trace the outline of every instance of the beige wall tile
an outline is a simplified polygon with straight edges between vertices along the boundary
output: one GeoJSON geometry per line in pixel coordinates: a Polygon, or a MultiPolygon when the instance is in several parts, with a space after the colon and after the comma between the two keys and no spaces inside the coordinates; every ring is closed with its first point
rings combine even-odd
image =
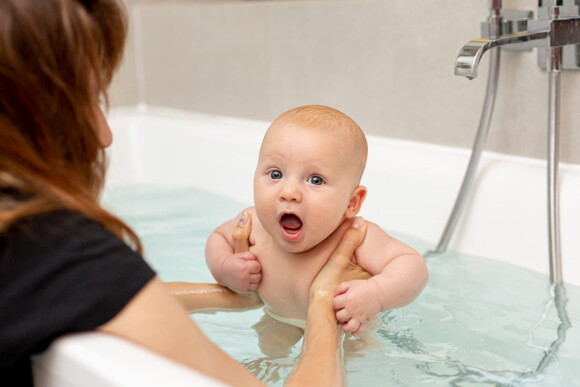
{"type": "MultiPolygon", "coordinates": [[[[466,22],[443,23],[434,16],[443,9],[453,9],[453,1],[408,0],[404,2],[391,1],[349,2],[338,4],[331,2],[320,2],[307,5],[287,3],[276,7],[271,18],[275,27],[271,33],[276,44],[272,46],[273,89],[280,91],[272,94],[276,113],[293,106],[312,102],[331,105],[343,110],[354,117],[367,133],[460,146],[472,137],[467,130],[452,130],[470,125],[472,116],[462,108],[467,100],[480,101],[483,86],[453,77],[453,63],[459,49],[469,35],[479,33],[479,27],[466,22]],[[299,80],[301,88],[295,87],[299,80]]],[[[458,15],[462,12],[475,15],[478,9],[472,4],[456,10],[458,15]]]]}
{"type": "MultiPolygon", "coordinates": [[[[150,0],[138,5],[142,32],[145,100],[150,104],[250,118],[270,120],[285,110],[302,104],[317,103],[333,106],[350,115],[370,134],[470,148],[477,129],[485,92],[488,58],[483,58],[478,78],[472,81],[453,76],[453,65],[460,48],[468,41],[480,37],[480,23],[487,18],[487,1],[444,0],[270,1],[177,2],[161,3],[150,0]]],[[[546,155],[548,74],[537,67],[537,52],[502,52],[501,71],[495,111],[486,148],[493,151],[540,158],[546,155]]],[[[580,163],[580,70],[562,73],[561,154],[564,161],[580,163]]],[[[536,7],[536,2],[520,0],[505,0],[505,7],[524,9],[536,7]]]]}
{"type": "Polygon", "coordinates": [[[113,83],[109,92],[110,101],[112,105],[118,106],[129,105],[136,105],[139,101],[139,84],[138,80],[137,67],[135,47],[136,40],[135,25],[139,20],[132,15],[133,11],[131,4],[125,0],[129,21],[128,34],[123,61],[116,75],[113,83]]]}
{"type": "Polygon", "coordinates": [[[243,6],[222,3],[208,5],[202,4],[194,6],[166,5],[143,6],[140,13],[143,21],[144,65],[146,81],[146,99],[149,104],[244,117],[263,117],[269,109],[269,64],[266,8],[247,4],[243,6]]]}

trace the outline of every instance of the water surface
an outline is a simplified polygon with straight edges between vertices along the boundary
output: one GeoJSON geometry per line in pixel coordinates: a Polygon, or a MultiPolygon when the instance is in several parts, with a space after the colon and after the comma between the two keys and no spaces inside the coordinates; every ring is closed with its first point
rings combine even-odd
{"type": "MultiPolygon", "coordinates": [[[[515,386],[526,385],[549,386],[580,386],[580,287],[566,285],[567,301],[562,297],[559,317],[547,276],[525,269],[493,260],[448,252],[436,258],[429,258],[430,281],[422,294],[411,305],[381,314],[382,323],[374,335],[375,341],[365,347],[357,339],[349,338],[350,348],[358,345],[366,348],[347,351],[345,356],[348,386],[415,386],[424,384],[440,386],[515,386]],[[569,329],[561,320],[567,318],[571,325],[569,329]],[[552,355],[554,346],[558,350],[552,355]]],[[[247,205],[194,188],[125,187],[107,189],[103,203],[136,229],[144,242],[146,259],[164,281],[214,282],[204,260],[204,245],[207,237],[215,227],[234,216],[247,205]]],[[[253,327],[263,316],[263,311],[258,309],[244,312],[221,312],[191,315],[209,338],[271,386],[282,386],[300,353],[301,340],[283,356],[267,356],[260,350],[256,331],[253,327]]],[[[383,224],[369,217],[395,236],[424,253],[434,247],[411,236],[396,233],[396,225],[383,224]]]]}

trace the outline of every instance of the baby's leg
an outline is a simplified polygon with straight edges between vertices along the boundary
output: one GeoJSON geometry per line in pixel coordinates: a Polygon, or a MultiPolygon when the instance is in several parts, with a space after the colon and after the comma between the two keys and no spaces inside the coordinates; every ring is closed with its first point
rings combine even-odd
{"type": "Polygon", "coordinates": [[[295,326],[278,321],[265,313],[261,320],[252,326],[258,334],[259,345],[262,352],[267,356],[275,358],[287,357],[291,353],[291,349],[301,338],[303,334],[303,330],[295,326]]]}

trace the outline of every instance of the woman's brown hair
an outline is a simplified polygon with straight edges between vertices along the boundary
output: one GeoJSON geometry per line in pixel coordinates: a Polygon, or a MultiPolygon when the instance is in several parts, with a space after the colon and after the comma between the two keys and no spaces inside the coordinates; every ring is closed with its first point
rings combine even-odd
{"type": "Polygon", "coordinates": [[[56,209],[69,209],[80,212],[103,225],[141,250],[139,239],[129,227],[101,207],[98,202],[98,195],[103,187],[106,167],[105,153],[98,136],[97,109],[99,96],[104,96],[114,73],[121,60],[126,36],[126,20],[123,8],[117,0],[1,0],[0,5],[0,233],[22,219],[56,209]]]}

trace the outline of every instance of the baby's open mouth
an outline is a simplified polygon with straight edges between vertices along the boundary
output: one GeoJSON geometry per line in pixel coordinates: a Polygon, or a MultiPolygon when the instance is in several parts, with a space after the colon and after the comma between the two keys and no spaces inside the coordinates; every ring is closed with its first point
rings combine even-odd
{"type": "Polygon", "coordinates": [[[296,240],[300,237],[302,230],[303,223],[299,217],[293,214],[284,214],[280,219],[279,223],[281,232],[283,237],[288,240],[296,240]]]}

